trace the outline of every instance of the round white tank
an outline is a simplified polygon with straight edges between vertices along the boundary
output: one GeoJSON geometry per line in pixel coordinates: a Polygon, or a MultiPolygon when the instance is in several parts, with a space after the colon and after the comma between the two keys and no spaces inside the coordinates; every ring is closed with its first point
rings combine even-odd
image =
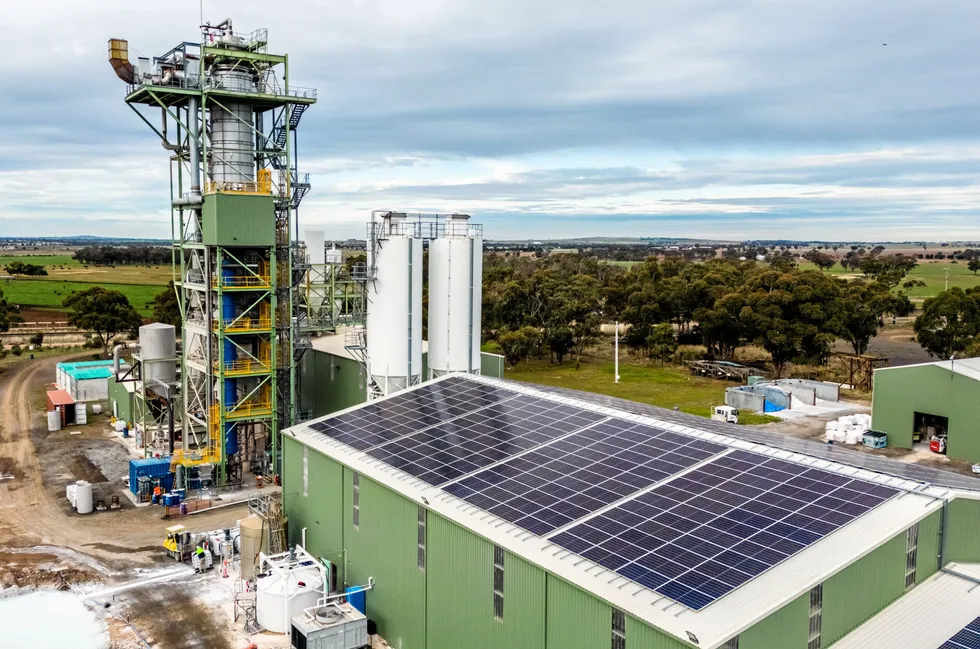
{"type": "Polygon", "coordinates": [[[61,414],[59,410],[55,409],[47,413],[48,427],[48,432],[55,432],[61,430],[61,414]]]}
{"type": "Polygon", "coordinates": [[[173,383],[176,379],[176,360],[162,360],[163,359],[174,359],[176,355],[176,330],[172,325],[161,323],[152,323],[139,327],[139,336],[140,352],[143,360],[142,371],[142,378],[146,383],[156,379],[166,383],[173,383]]]}
{"type": "Polygon", "coordinates": [[[452,219],[447,224],[445,236],[432,241],[429,248],[428,361],[430,375],[437,376],[451,372],[480,373],[481,312],[482,302],[482,236],[463,219],[452,219]]]}
{"type": "Polygon", "coordinates": [[[366,323],[368,368],[370,376],[384,394],[391,394],[421,381],[422,365],[422,240],[411,236],[396,235],[381,241],[375,262],[376,279],[368,284],[369,298],[366,323]]]}
{"type": "Polygon", "coordinates": [[[254,577],[259,555],[263,550],[264,530],[263,519],[253,514],[240,520],[240,533],[239,542],[240,546],[241,578],[250,579],[254,577]]]}
{"type": "Polygon", "coordinates": [[[323,577],[316,567],[297,567],[283,573],[271,573],[257,579],[256,615],[258,624],[266,630],[275,633],[285,633],[289,631],[291,618],[302,613],[304,609],[315,607],[319,598],[323,596],[323,577]]]}
{"type": "Polygon", "coordinates": [[[308,257],[311,264],[317,265],[321,265],[325,263],[325,236],[323,230],[308,230],[305,231],[305,239],[308,257]]]}
{"type": "Polygon", "coordinates": [[[93,510],[93,496],[92,485],[86,481],[76,481],[76,510],[78,514],[90,514],[93,510]]]}

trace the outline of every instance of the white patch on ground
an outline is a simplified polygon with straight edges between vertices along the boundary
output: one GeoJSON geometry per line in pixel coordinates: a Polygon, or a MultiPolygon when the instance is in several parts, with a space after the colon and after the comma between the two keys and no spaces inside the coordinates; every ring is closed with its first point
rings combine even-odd
{"type": "Polygon", "coordinates": [[[815,405],[811,406],[800,401],[797,397],[792,396],[791,408],[778,411],[764,413],[782,419],[794,419],[804,417],[816,417],[844,411],[871,410],[857,404],[841,401],[833,402],[835,401],[817,400],[815,405]]]}
{"type": "Polygon", "coordinates": [[[2,646],[14,648],[49,649],[108,649],[109,643],[107,631],[100,615],[86,606],[76,595],[68,592],[42,590],[0,599],[0,627],[2,635],[2,646]]]}
{"type": "Polygon", "coordinates": [[[72,549],[58,546],[39,545],[26,548],[3,548],[4,552],[16,554],[50,554],[68,559],[87,566],[104,575],[117,574],[111,571],[99,561],[92,557],[72,549]]]}

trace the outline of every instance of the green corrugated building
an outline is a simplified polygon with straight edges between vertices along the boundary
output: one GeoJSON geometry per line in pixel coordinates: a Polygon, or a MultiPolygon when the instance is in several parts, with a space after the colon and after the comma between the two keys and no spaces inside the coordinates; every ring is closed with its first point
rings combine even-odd
{"type": "Polygon", "coordinates": [[[134,416],[135,382],[131,380],[120,381],[113,377],[109,377],[108,383],[109,412],[116,418],[127,422],[131,425],[135,423],[134,416]]]}
{"type": "MultiPolygon", "coordinates": [[[[552,542],[550,533],[538,536],[399,469],[405,458],[391,464],[339,441],[337,435],[371,432],[330,428],[332,419],[372,406],[358,406],[332,416],[288,429],[284,435],[284,494],[290,544],[306,539],[306,550],[338,566],[338,587],[368,584],[367,615],[377,623],[379,633],[396,649],[647,649],[821,649],[845,642],[851,634],[879,621],[919,591],[919,585],[948,575],[940,570],[953,562],[980,563],[980,494],[960,492],[830,462],[534,390],[522,384],[470,376],[462,383],[492,385],[530,398],[542,399],[724,445],[725,449],[693,469],[735,452],[752,452],[791,463],[802,477],[810,467],[896,489],[898,494],[696,611],[552,542]]],[[[929,616],[920,621],[935,633],[951,629],[963,616],[929,616]]],[[[845,645],[894,649],[936,649],[908,639],[914,644],[845,645]]],[[[689,470],[682,470],[647,487],[681,484],[689,470]]],[[[409,455],[418,447],[401,445],[409,455]]],[[[613,506],[637,496],[634,492],[613,506]]]]}
{"type": "Polygon", "coordinates": [[[932,435],[947,436],[946,453],[948,457],[972,463],[980,462],[980,358],[964,359],[885,368],[875,370],[872,409],[872,428],[887,433],[889,445],[910,449],[917,442],[927,446],[932,435]]]}

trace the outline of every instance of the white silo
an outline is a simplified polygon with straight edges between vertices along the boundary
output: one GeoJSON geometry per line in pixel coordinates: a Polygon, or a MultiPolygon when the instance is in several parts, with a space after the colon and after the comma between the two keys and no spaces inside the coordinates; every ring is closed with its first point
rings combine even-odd
{"type": "Polygon", "coordinates": [[[468,215],[454,214],[446,220],[444,228],[439,237],[430,242],[428,276],[429,297],[428,308],[428,361],[430,377],[434,377],[453,372],[479,373],[481,328],[483,243],[481,228],[470,223],[468,215]]]}
{"type": "Polygon", "coordinates": [[[323,265],[325,262],[325,236],[323,230],[313,230],[307,229],[305,232],[305,241],[310,264],[317,265],[323,265]]]}
{"type": "Polygon", "coordinates": [[[368,389],[369,397],[384,396],[421,382],[422,366],[422,259],[423,243],[412,223],[408,222],[404,215],[386,215],[375,234],[377,241],[370,261],[374,266],[373,280],[368,283],[368,299],[366,325],[368,371],[370,379],[368,389]]]}
{"type": "Polygon", "coordinates": [[[176,382],[176,331],[174,326],[158,322],[144,325],[139,328],[139,335],[140,351],[142,362],[142,378],[144,382],[150,383],[157,380],[167,384],[176,382]]]}

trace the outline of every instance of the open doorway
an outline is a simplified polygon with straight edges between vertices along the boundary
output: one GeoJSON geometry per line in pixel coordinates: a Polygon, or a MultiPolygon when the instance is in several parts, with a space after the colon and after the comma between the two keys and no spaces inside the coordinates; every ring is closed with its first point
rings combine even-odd
{"type": "Polygon", "coordinates": [[[925,448],[929,448],[930,441],[935,438],[946,440],[948,432],[948,417],[926,413],[914,412],[913,433],[913,447],[925,448]]]}

